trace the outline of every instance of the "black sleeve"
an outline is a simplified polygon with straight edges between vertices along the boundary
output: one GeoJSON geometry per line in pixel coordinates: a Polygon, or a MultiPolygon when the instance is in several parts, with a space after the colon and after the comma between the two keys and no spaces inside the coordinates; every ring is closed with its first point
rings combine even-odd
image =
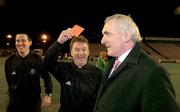
{"type": "Polygon", "coordinates": [[[51,77],[49,73],[45,68],[43,63],[41,59],[41,66],[40,64],[41,68],[41,72],[42,70],[41,77],[43,78],[44,82],[45,92],[48,94],[52,93],[52,90],[53,86],[51,77]]]}
{"type": "Polygon", "coordinates": [[[143,90],[142,99],[142,110],[148,112],[179,112],[180,109],[178,104],[176,100],[175,93],[173,86],[170,80],[169,73],[164,69],[159,67],[153,72],[152,73],[143,90]]]}
{"type": "MultiPolygon", "coordinates": [[[[96,68],[95,72],[96,70],[96,84],[97,86],[96,91],[98,92],[102,79],[102,71],[98,68],[96,68]]],[[[97,93],[96,92],[96,94],[97,94],[97,93]]]]}
{"type": "MultiPolygon", "coordinates": [[[[8,86],[9,87],[10,87],[10,81],[9,78],[10,80],[9,75],[9,69],[8,64],[9,66],[8,62],[8,58],[5,62],[5,75],[8,86]]],[[[9,90],[9,89],[8,87],[8,92],[9,90]]]]}
{"type": "Polygon", "coordinates": [[[45,54],[44,61],[45,70],[46,68],[51,74],[52,75],[59,81],[59,74],[61,74],[57,72],[61,69],[58,68],[58,62],[57,60],[60,53],[63,53],[61,52],[64,45],[57,42],[57,41],[55,42],[50,46],[45,54]]]}

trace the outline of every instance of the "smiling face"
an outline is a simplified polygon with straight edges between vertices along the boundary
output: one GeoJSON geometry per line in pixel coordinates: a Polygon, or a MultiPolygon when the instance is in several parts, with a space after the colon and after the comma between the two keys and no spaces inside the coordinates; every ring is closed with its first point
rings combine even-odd
{"type": "Polygon", "coordinates": [[[138,27],[131,17],[126,15],[120,14],[114,14],[114,15],[107,17],[104,22],[105,22],[104,26],[102,30],[103,38],[102,36],[101,44],[105,45],[107,48],[107,54],[110,56],[114,57],[118,57],[120,56],[127,51],[131,49],[135,46],[135,44],[141,41],[142,39],[140,35],[140,33],[138,27]]]}
{"type": "Polygon", "coordinates": [[[75,65],[79,67],[80,68],[81,68],[87,63],[89,54],[89,48],[87,43],[80,42],[77,42],[73,43],[71,51],[71,55],[74,61],[75,65]]]}
{"type": "Polygon", "coordinates": [[[124,52],[126,48],[125,49],[126,45],[125,44],[127,40],[126,36],[127,36],[125,32],[121,31],[121,29],[117,27],[119,26],[115,25],[117,24],[115,20],[111,20],[106,23],[105,24],[102,30],[103,37],[101,41],[101,44],[105,45],[107,48],[107,53],[109,56],[118,57],[124,52]]]}
{"type": "Polygon", "coordinates": [[[29,52],[30,46],[32,45],[32,41],[29,39],[28,35],[24,34],[18,34],[17,33],[15,42],[16,48],[20,56],[25,57],[29,52]]]}

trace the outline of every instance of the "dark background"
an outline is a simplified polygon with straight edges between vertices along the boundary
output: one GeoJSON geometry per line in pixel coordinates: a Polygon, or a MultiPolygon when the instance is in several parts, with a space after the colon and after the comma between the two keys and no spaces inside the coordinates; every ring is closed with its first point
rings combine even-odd
{"type": "Polygon", "coordinates": [[[99,1],[87,0],[80,1],[76,0],[0,0],[0,35],[3,34],[10,33],[15,34],[21,32],[25,32],[36,38],[38,34],[42,32],[46,32],[50,33],[51,37],[55,40],[59,34],[61,30],[71,27],[75,24],[79,24],[85,28],[85,31],[82,33],[92,42],[99,42],[101,38],[101,30],[103,26],[105,17],[109,16],[116,13],[121,13],[129,15],[132,17],[139,27],[142,36],[147,37],[145,36],[164,37],[180,37],[180,15],[176,15],[174,12],[175,8],[180,5],[180,0],[119,0],[103,0],[99,1]]]}

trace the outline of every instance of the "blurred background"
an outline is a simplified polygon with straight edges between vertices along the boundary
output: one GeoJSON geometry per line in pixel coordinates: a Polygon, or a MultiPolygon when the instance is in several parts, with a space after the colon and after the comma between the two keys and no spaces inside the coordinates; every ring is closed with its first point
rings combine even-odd
{"type": "Polygon", "coordinates": [[[145,37],[151,36],[156,37],[180,37],[180,0],[153,0],[145,1],[137,0],[133,1],[129,0],[120,0],[102,1],[102,2],[95,0],[76,0],[72,1],[64,0],[0,0],[0,36],[1,38],[8,33],[13,35],[19,32],[26,32],[34,38],[38,38],[41,33],[48,33],[53,42],[62,30],[71,27],[75,24],[79,24],[85,28],[85,30],[83,33],[91,42],[96,43],[100,42],[101,36],[101,30],[103,26],[105,17],[109,16],[116,13],[122,13],[128,15],[132,17],[139,27],[142,36],[145,37]]]}

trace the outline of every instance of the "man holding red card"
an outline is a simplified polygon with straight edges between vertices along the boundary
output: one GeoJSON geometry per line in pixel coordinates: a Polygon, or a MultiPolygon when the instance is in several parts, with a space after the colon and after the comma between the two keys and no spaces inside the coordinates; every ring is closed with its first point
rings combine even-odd
{"type": "Polygon", "coordinates": [[[89,43],[87,39],[83,36],[78,34],[80,34],[83,30],[79,30],[78,28],[82,28],[78,26],[75,27],[66,29],[62,31],[59,37],[55,43],[50,46],[45,55],[44,62],[45,66],[48,70],[55,78],[60,84],[61,86],[61,102],[61,106],[59,110],[59,112],[92,112],[95,102],[97,94],[98,89],[100,85],[101,79],[101,71],[96,66],[86,63],[88,62],[89,52],[89,43]],[[57,60],[59,52],[63,52],[62,51],[65,46],[64,43],[68,41],[68,40],[72,39],[70,45],[70,50],[72,58],[73,61],[69,63],[67,62],[57,62],[57,60]]]}

